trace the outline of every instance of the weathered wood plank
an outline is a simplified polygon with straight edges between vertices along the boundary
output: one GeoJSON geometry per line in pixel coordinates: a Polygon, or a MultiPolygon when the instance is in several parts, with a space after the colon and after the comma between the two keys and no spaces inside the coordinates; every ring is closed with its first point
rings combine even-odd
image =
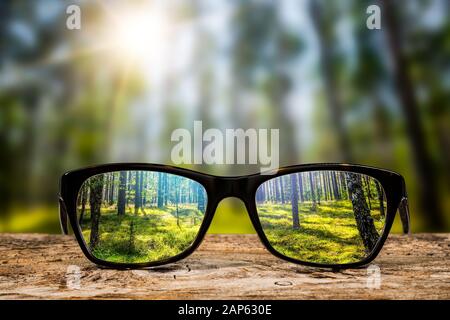
{"type": "Polygon", "coordinates": [[[16,235],[0,235],[0,299],[69,299],[92,298],[151,299],[336,299],[450,299],[450,234],[423,234],[407,236],[392,235],[375,263],[380,269],[380,289],[376,288],[377,276],[366,268],[336,272],[299,266],[276,259],[264,249],[255,235],[208,235],[200,249],[188,258],[177,263],[149,270],[119,271],[99,268],[84,258],[75,240],[66,236],[20,234],[16,235]],[[77,283],[77,270],[81,279],[77,283]]]}

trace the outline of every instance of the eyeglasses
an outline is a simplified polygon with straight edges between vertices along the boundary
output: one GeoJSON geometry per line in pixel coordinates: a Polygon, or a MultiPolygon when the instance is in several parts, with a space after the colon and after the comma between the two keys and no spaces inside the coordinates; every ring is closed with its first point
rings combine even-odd
{"type": "Polygon", "coordinates": [[[404,233],[409,233],[409,213],[405,183],[402,176],[390,171],[365,166],[341,164],[309,164],[282,168],[272,175],[258,174],[234,177],[219,177],[170,166],[151,164],[107,164],[68,172],[62,176],[59,202],[61,226],[64,234],[68,234],[68,220],[82,250],[88,259],[99,265],[117,268],[143,268],[175,262],[188,256],[198,247],[207,231],[219,202],[228,197],[237,197],[244,202],[254,228],[265,247],[277,257],[299,264],[318,267],[345,268],[361,266],[371,262],[379,253],[389,233],[398,208],[404,233]]]}

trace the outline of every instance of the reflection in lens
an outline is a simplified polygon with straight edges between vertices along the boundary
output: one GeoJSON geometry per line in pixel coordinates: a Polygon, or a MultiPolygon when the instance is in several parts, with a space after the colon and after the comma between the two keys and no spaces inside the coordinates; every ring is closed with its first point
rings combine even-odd
{"type": "Polygon", "coordinates": [[[303,261],[324,264],[341,264],[358,262],[364,259],[373,251],[384,227],[385,221],[386,202],[384,192],[379,182],[375,179],[366,175],[348,172],[332,171],[317,171],[290,174],[272,179],[262,184],[257,190],[256,199],[258,215],[264,232],[270,243],[275,250],[288,257],[303,261]]]}
{"type": "Polygon", "coordinates": [[[77,207],[78,220],[84,239],[93,255],[100,260],[121,263],[132,263],[155,262],[173,257],[185,251],[193,242],[197,235],[204,217],[207,199],[206,192],[202,185],[185,177],[160,172],[140,171],[123,171],[102,174],[91,177],[82,186],[78,196],[77,207]]]}

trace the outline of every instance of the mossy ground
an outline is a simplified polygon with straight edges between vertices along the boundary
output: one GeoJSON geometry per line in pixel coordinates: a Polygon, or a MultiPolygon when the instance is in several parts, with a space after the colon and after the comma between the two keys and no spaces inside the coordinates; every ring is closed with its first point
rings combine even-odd
{"type": "MultiPolygon", "coordinates": [[[[194,242],[204,216],[193,206],[184,206],[178,210],[179,219],[177,224],[176,209],[173,205],[163,208],[146,208],[135,213],[133,208],[129,208],[124,216],[118,216],[115,208],[102,208],[99,226],[100,241],[92,251],[93,255],[99,259],[112,262],[125,263],[133,263],[159,261],[178,255],[187,249],[194,242]]],[[[89,244],[91,228],[90,213],[88,207],[81,225],[85,241],[89,244]]]]}
{"type": "MultiPolygon", "coordinates": [[[[355,262],[363,259],[367,254],[359,234],[350,201],[322,201],[320,205],[317,205],[316,210],[311,210],[312,202],[299,203],[300,229],[294,230],[292,226],[292,213],[290,204],[258,204],[258,213],[265,233],[274,248],[282,254],[299,260],[325,264],[339,264],[355,262]]],[[[372,207],[371,214],[374,220],[376,228],[380,235],[384,225],[384,217],[380,216],[379,207],[372,207]]]]}
{"type": "MultiPolygon", "coordinates": [[[[282,254],[300,260],[326,264],[339,264],[355,262],[363,259],[367,254],[359,234],[350,201],[323,201],[313,211],[311,202],[299,202],[300,229],[296,230],[292,229],[292,213],[290,204],[258,204],[258,213],[265,233],[274,248],[282,254]]],[[[159,261],[172,257],[186,250],[194,241],[203,219],[202,213],[193,205],[183,205],[178,212],[178,224],[174,205],[163,208],[147,208],[136,213],[132,207],[128,208],[125,216],[118,216],[115,207],[102,208],[99,228],[100,240],[97,246],[92,249],[94,255],[98,258],[106,261],[128,263],[159,261]]],[[[89,209],[87,208],[81,225],[85,241],[89,244],[91,223],[89,209]]],[[[378,206],[373,206],[371,212],[376,228],[380,235],[384,225],[384,218],[380,214],[378,206]]]]}

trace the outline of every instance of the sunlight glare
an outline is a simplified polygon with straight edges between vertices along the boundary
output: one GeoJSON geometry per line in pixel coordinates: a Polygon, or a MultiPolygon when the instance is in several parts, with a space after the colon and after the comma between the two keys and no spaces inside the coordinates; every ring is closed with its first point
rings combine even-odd
{"type": "Polygon", "coordinates": [[[119,55],[124,55],[129,59],[138,60],[141,62],[159,60],[163,54],[163,49],[167,41],[168,33],[168,25],[167,17],[161,12],[153,10],[138,10],[122,13],[117,20],[110,36],[119,55]]]}

